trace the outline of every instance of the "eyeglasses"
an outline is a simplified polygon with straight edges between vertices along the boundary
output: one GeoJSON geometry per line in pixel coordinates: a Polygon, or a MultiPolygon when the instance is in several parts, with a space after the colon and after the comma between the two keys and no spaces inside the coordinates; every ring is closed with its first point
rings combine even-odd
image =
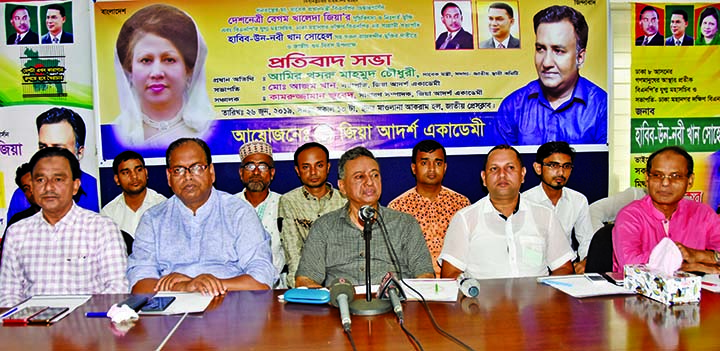
{"type": "Polygon", "coordinates": [[[651,181],[657,182],[661,182],[665,179],[667,179],[671,182],[678,182],[683,180],[687,178],[688,176],[675,173],[667,175],[659,173],[649,173],[647,178],[651,181]]]}
{"type": "Polygon", "coordinates": [[[248,162],[250,163],[246,163],[242,166],[244,170],[251,172],[255,171],[257,169],[261,172],[267,172],[268,170],[273,168],[273,167],[264,162],[256,163],[248,162]]]}
{"type": "Polygon", "coordinates": [[[200,164],[194,164],[188,167],[180,166],[173,167],[170,169],[172,177],[180,177],[185,175],[188,170],[191,174],[197,176],[203,174],[206,169],[207,169],[208,165],[200,164]]]}
{"type": "Polygon", "coordinates": [[[567,163],[561,164],[557,162],[544,162],[543,165],[550,168],[554,170],[561,168],[564,170],[572,170],[575,166],[571,163],[567,163]]]}

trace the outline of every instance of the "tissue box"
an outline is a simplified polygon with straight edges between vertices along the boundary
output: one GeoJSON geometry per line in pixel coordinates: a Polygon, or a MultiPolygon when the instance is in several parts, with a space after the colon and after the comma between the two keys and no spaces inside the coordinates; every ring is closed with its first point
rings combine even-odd
{"type": "Polygon", "coordinates": [[[636,265],[625,265],[624,270],[624,287],[635,291],[645,296],[668,305],[688,303],[695,303],[700,301],[701,281],[702,277],[681,271],[677,271],[670,275],[665,275],[647,268],[645,264],[638,264],[636,265]]]}

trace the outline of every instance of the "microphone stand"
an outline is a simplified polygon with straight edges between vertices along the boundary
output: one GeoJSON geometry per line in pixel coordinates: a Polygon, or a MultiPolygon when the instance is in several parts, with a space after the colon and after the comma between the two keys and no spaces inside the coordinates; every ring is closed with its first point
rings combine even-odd
{"type": "Polygon", "coordinates": [[[374,217],[364,221],[363,232],[363,237],[365,241],[365,259],[366,293],[366,299],[354,300],[350,305],[350,312],[355,315],[377,315],[387,313],[392,309],[392,305],[386,300],[372,299],[371,284],[371,253],[372,225],[374,221],[374,217]]]}

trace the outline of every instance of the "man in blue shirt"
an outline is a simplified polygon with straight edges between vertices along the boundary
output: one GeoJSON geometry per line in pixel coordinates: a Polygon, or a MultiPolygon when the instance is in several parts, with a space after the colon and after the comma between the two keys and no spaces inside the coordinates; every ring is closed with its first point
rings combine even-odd
{"type": "MultiPolygon", "coordinates": [[[[70,150],[81,161],[85,150],[86,126],[81,116],[71,109],[54,107],[36,117],[36,125],[38,133],[38,149],[49,147],[60,147],[70,150]]],[[[77,205],[88,210],[100,212],[96,178],[89,174],[82,171],[80,178],[81,184],[80,189],[73,198],[77,205]]],[[[13,215],[29,208],[31,204],[27,199],[22,189],[17,188],[11,198],[6,219],[11,219],[13,215]]]]}
{"type": "Polygon", "coordinates": [[[273,265],[269,234],[264,229],[252,207],[233,195],[214,189],[215,174],[209,147],[203,140],[195,138],[182,138],[173,142],[167,149],[166,160],[168,182],[175,195],[166,201],[147,210],[142,217],[135,233],[133,251],[128,260],[127,276],[133,293],[149,293],[166,290],[199,292],[215,296],[223,294],[228,290],[254,290],[269,289],[279,277],[273,265]]]}
{"type": "Polygon", "coordinates": [[[536,36],[535,51],[535,64],[539,79],[531,82],[506,97],[502,102],[497,113],[496,128],[499,136],[507,143],[513,145],[537,145],[552,141],[565,141],[571,144],[605,144],[607,140],[608,113],[607,108],[607,93],[601,88],[579,75],[579,70],[585,60],[588,37],[588,25],[583,15],[573,8],[566,6],[551,6],[537,13],[533,19],[536,36]]]}

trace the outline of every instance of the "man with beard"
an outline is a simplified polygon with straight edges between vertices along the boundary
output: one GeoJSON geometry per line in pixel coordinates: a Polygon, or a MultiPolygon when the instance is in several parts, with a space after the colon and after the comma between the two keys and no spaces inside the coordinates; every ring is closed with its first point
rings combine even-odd
{"type": "Polygon", "coordinates": [[[288,268],[287,283],[289,287],[295,287],[295,275],[301,256],[301,251],[310,231],[313,222],[322,215],[337,209],[345,205],[345,200],[335,188],[327,181],[330,168],[329,153],[326,147],[316,142],[310,142],[299,147],[294,154],[295,170],[303,185],[281,196],[278,212],[280,233],[285,251],[288,268]]]}
{"type": "Polygon", "coordinates": [[[458,211],[450,223],[439,260],[441,267],[441,278],[456,278],[463,272],[474,278],[483,279],[552,275],[561,275],[572,274],[573,268],[571,261],[574,255],[570,246],[564,235],[561,224],[551,209],[521,197],[519,191],[524,179],[526,171],[519,152],[509,145],[502,144],[492,148],[488,153],[486,162],[481,173],[482,184],[488,189],[488,195],[477,202],[458,211]]]}
{"type": "Polygon", "coordinates": [[[639,23],[642,30],[642,35],[636,38],[635,43],[636,46],[664,46],[663,34],[658,32],[658,19],[659,17],[656,9],[651,6],[646,6],[641,9],[639,17],[639,23]]]}
{"type": "Polygon", "coordinates": [[[584,195],[572,189],[565,187],[573,169],[573,163],[575,156],[575,150],[566,142],[559,141],[542,144],[538,149],[533,167],[536,174],[542,181],[539,185],[524,192],[523,197],[552,209],[561,223],[566,236],[573,248],[577,248],[578,260],[574,265],[575,273],[583,273],[585,269],[586,257],[594,233],[590,218],[588,201],[584,195]]]}
{"type": "MultiPolygon", "coordinates": [[[[282,272],[285,265],[285,254],[281,242],[277,219],[278,215],[278,206],[281,195],[268,189],[275,175],[274,161],[272,157],[272,147],[267,142],[257,140],[246,143],[239,149],[241,165],[238,171],[244,187],[243,191],[235,195],[253,206],[264,228],[271,235],[271,245],[273,257],[273,264],[278,272],[282,272]]],[[[282,289],[287,288],[286,273],[283,273],[274,288],[282,289]]]]}
{"type": "Polygon", "coordinates": [[[181,138],[171,143],[166,152],[166,173],[169,185],[175,195],[166,201],[149,209],[141,219],[137,229],[132,253],[128,259],[127,277],[134,293],[153,293],[159,291],[175,291],[198,292],[205,295],[220,296],[231,290],[268,290],[274,285],[278,277],[272,262],[272,253],[270,247],[270,237],[263,228],[254,210],[248,204],[234,196],[213,187],[216,177],[209,146],[200,138],[181,138]]]}
{"type": "Polygon", "coordinates": [[[101,209],[101,214],[111,218],[120,228],[123,231],[134,237],[135,230],[142,216],[149,208],[166,200],[164,196],[147,187],[148,174],[146,169],[144,159],[141,155],[133,151],[124,151],[114,158],[113,165],[114,179],[116,184],[121,188],[123,192],[101,209]]]}
{"type": "Polygon", "coordinates": [[[445,148],[435,140],[424,140],[415,145],[412,154],[411,170],[416,180],[416,186],[396,198],[389,203],[388,208],[407,213],[413,216],[419,223],[432,258],[435,275],[440,277],[440,267],[436,262],[442,248],[446,231],[451,219],[458,210],[470,205],[469,198],[443,186],[442,182],[447,169],[445,148]]]}

